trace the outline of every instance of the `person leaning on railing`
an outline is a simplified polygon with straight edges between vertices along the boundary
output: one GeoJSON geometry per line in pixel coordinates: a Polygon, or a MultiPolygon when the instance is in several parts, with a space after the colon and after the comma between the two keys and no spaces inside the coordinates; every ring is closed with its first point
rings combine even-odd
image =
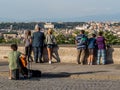
{"type": "Polygon", "coordinates": [[[31,31],[29,30],[28,29],[25,33],[24,41],[25,45],[25,54],[28,59],[28,61],[33,61],[33,59],[31,55],[32,49],[32,42],[31,31]]]}
{"type": "Polygon", "coordinates": [[[102,63],[103,65],[106,64],[106,47],[105,42],[106,40],[103,35],[103,32],[99,32],[99,34],[96,40],[97,45],[98,49],[97,56],[97,65],[101,64],[100,63],[100,59],[102,56],[102,63]]]}
{"type": "Polygon", "coordinates": [[[83,30],[81,30],[79,35],[76,36],[75,41],[77,48],[77,64],[79,64],[83,65],[84,64],[86,51],[88,38],[87,37],[85,34],[85,31],[83,30]]]}
{"type": "Polygon", "coordinates": [[[48,52],[49,64],[53,63],[52,62],[52,57],[53,49],[56,44],[55,35],[54,37],[52,29],[48,29],[48,31],[46,37],[47,50],[48,52]]]}
{"type": "Polygon", "coordinates": [[[33,49],[34,53],[34,59],[35,63],[39,63],[37,62],[42,63],[43,62],[42,59],[43,50],[44,42],[45,37],[43,32],[39,31],[42,29],[38,26],[40,25],[36,25],[35,28],[35,32],[33,33],[32,42],[33,49]]]}

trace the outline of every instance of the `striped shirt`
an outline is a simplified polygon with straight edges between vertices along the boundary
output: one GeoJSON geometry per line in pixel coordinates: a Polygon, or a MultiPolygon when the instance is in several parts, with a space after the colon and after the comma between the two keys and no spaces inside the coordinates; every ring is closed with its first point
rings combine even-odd
{"type": "Polygon", "coordinates": [[[77,49],[86,48],[87,46],[87,36],[83,34],[81,34],[76,37],[77,45],[77,49]]]}

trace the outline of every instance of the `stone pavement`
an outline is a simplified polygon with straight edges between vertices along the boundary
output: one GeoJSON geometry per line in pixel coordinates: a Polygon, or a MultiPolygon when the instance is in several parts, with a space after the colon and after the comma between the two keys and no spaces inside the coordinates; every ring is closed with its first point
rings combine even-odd
{"type": "Polygon", "coordinates": [[[8,80],[8,65],[5,61],[5,63],[0,62],[0,90],[119,90],[120,88],[120,65],[115,65],[111,64],[107,65],[91,65],[93,66],[87,65],[67,64],[61,63],[63,64],[54,63],[50,65],[48,63],[42,64],[36,63],[38,64],[32,63],[32,69],[42,70],[42,77],[40,78],[33,78],[25,80],[16,80],[18,81],[12,80],[8,80]]]}

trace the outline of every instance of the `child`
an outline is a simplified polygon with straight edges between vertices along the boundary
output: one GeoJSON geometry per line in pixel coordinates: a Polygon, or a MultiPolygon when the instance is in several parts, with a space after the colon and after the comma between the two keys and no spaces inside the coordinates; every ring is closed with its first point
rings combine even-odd
{"type": "Polygon", "coordinates": [[[88,65],[92,64],[91,65],[93,64],[94,52],[95,47],[96,43],[96,38],[95,40],[96,35],[94,34],[93,33],[91,38],[89,38],[88,43],[89,56],[88,59],[88,65]]]}
{"type": "Polygon", "coordinates": [[[15,79],[15,80],[19,79],[19,66],[20,68],[19,63],[19,58],[21,54],[21,52],[17,51],[18,47],[16,44],[12,44],[11,47],[12,51],[10,52],[8,56],[9,68],[9,79],[12,80],[10,79],[15,79]]]}
{"type": "Polygon", "coordinates": [[[25,54],[28,59],[28,61],[34,61],[33,60],[31,55],[32,49],[32,42],[31,31],[29,30],[27,31],[26,31],[24,40],[25,46],[25,54]],[[29,59],[30,59],[31,60],[29,60],[29,59]]]}
{"type": "Polygon", "coordinates": [[[103,32],[99,32],[99,35],[96,40],[97,45],[98,49],[97,56],[97,65],[100,65],[100,59],[102,56],[102,63],[103,65],[106,64],[106,42],[105,44],[106,40],[103,35],[103,32]]]}

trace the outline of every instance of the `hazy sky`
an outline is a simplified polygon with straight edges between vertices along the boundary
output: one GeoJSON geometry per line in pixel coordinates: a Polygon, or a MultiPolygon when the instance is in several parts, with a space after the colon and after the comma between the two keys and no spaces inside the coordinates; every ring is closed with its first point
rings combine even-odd
{"type": "Polygon", "coordinates": [[[93,15],[109,14],[120,13],[120,0],[0,0],[0,17],[13,18],[22,18],[20,19],[29,18],[27,19],[32,18],[64,18],[79,17],[93,15]]]}

